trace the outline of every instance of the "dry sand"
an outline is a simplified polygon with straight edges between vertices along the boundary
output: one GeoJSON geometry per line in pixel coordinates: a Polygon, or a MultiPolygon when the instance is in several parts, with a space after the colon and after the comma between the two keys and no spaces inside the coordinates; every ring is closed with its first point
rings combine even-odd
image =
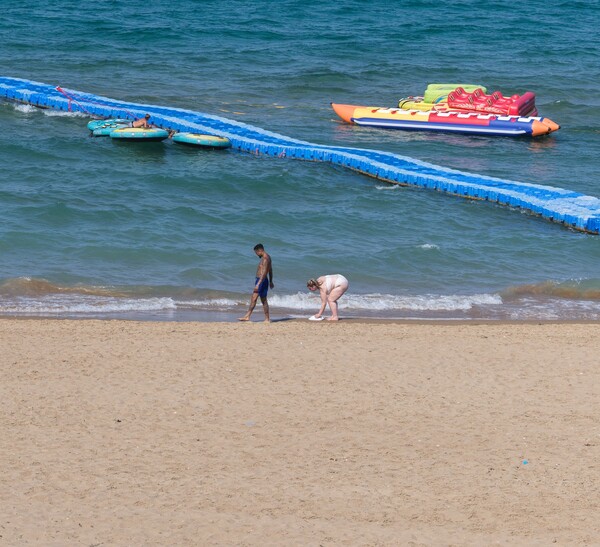
{"type": "Polygon", "coordinates": [[[0,320],[1,419],[0,545],[258,545],[600,545],[600,324],[414,324],[343,321],[337,324],[292,321],[264,324],[35,320],[0,320]]]}

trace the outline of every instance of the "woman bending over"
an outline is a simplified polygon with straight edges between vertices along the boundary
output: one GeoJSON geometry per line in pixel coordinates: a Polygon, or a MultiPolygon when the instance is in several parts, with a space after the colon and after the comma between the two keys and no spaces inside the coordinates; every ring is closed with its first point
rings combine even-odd
{"type": "Polygon", "coordinates": [[[321,307],[318,313],[314,315],[314,319],[321,319],[328,303],[332,314],[328,319],[334,321],[338,321],[338,306],[337,301],[347,290],[349,285],[348,280],[341,274],[323,275],[316,279],[310,279],[307,283],[307,288],[311,291],[319,290],[321,299],[321,307]]]}

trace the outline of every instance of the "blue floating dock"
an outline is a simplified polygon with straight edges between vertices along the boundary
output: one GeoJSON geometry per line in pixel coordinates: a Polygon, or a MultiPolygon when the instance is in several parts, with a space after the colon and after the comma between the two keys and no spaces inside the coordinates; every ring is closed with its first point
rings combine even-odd
{"type": "Polygon", "coordinates": [[[39,107],[86,113],[93,117],[108,118],[138,118],[150,112],[153,124],[168,130],[224,136],[231,141],[233,149],[257,154],[330,163],[348,168],[389,183],[431,189],[469,199],[484,200],[523,210],[579,231],[595,234],[600,233],[600,199],[561,188],[511,181],[448,169],[391,153],[373,150],[319,145],[267,131],[241,122],[189,110],[126,102],[22,79],[0,77],[0,97],[39,107]]]}

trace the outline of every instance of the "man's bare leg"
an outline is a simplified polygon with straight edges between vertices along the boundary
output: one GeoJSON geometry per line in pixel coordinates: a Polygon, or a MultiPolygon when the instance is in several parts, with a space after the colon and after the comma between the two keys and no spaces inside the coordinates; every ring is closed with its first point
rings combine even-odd
{"type": "Polygon", "coordinates": [[[258,293],[254,292],[252,295],[248,311],[245,316],[237,319],[240,321],[249,321],[252,313],[256,305],[258,298],[258,293]]]}
{"type": "Polygon", "coordinates": [[[265,316],[265,322],[270,323],[269,307],[267,298],[261,298],[261,300],[263,305],[263,309],[265,316]]]}

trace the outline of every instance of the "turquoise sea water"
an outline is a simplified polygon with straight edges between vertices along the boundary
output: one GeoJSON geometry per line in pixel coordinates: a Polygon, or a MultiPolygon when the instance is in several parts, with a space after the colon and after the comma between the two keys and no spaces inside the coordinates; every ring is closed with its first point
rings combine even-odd
{"type": "MultiPolygon", "coordinates": [[[[0,102],[0,315],[228,320],[243,312],[251,290],[257,260],[251,248],[261,241],[273,257],[276,289],[269,296],[274,318],[311,315],[319,304],[305,288],[306,278],[340,272],[350,279],[350,289],[340,302],[342,316],[513,319],[600,319],[600,237],[575,232],[508,208],[455,198],[423,190],[395,187],[331,165],[249,155],[231,151],[209,152],[181,148],[172,143],[132,144],[88,137],[85,117],[0,102]]],[[[600,197],[600,46],[595,38],[600,19],[599,2],[453,2],[371,2],[271,2],[99,1],[85,8],[78,1],[27,1],[5,8],[0,24],[0,73],[121,99],[217,114],[311,142],[380,149],[464,171],[565,188],[600,197]],[[538,140],[434,134],[363,128],[340,123],[329,102],[392,106],[403,96],[419,94],[433,82],[474,82],[507,94],[535,91],[539,113],[561,124],[561,131],[538,140]]]]}

